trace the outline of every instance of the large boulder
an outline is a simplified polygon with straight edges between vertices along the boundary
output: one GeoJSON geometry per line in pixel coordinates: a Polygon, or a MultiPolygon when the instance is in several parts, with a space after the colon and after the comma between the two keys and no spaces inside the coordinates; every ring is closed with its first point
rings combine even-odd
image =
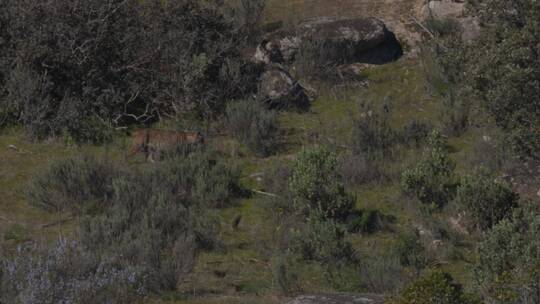
{"type": "Polygon", "coordinates": [[[447,18],[459,18],[463,16],[465,8],[465,3],[451,0],[435,0],[431,1],[428,1],[423,8],[422,14],[424,18],[444,19],[447,18]]]}
{"type": "Polygon", "coordinates": [[[480,34],[480,26],[477,18],[465,15],[465,5],[464,1],[448,0],[431,0],[426,3],[422,9],[421,15],[424,20],[432,19],[437,20],[453,20],[460,26],[462,41],[471,41],[477,39],[480,34]]]}
{"type": "Polygon", "coordinates": [[[375,47],[386,41],[388,32],[384,23],[380,20],[376,18],[350,18],[328,17],[321,17],[310,19],[301,23],[298,28],[299,36],[303,39],[314,39],[327,42],[337,46],[344,46],[351,47],[358,53],[375,47]]]}
{"type": "Polygon", "coordinates": [[[285,108],[299,108],[303,109],[309,106],[309,99],[305,92],[304,88],[284,69],[276,65],[272,65],[262,74],[259,87],[259,97],[272,108],[276,108],[280,109],[285,108]]]}
{"type": "Polygon", "coordinates": [[[293,62],[300,48],[310,43],[315,43],[324,49],[325,57],[330,60],[343,63],[358,62],[379,64],[394,60],[402,54],[402,50],[393,33],[389,32],[381,20],[374,18],[319,17],[310,19],[300,23],[294,33],[286,32],[278,32],[269,34],[257,48],[254,58],[256,62],[267,64],[272,63],[289,63],[293,62]]]}
{"type": "Polygon", "coordinates": [[[288,304],[384,304],[384,299],[381,295],[358,294],[347,294],[344,293],[340,294],[330,294],[308,295],[303,295],[298,297],[287,303],[288,304]]]}
{"type": "Polygon", "coordinates": [[[258,63],[268,64],[273,63],[290,63],[294,60],[295,56],[299,49],[301,44],[301,39],[293,35],[285,35],[281,37],[274,35],[274,37],[267,37],[257,46],[256,51],[254,57],[254,61],[258,63]]]}

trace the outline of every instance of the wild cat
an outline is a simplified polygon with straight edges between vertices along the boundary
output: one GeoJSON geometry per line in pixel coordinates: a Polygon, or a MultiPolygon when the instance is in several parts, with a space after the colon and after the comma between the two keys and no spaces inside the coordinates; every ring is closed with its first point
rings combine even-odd
{"type": "Polygon", "coordinates": [[[202,144],[204,141],[204,137],[200,132],[180,131],[149,129],[140,129],[142,130],[137,130],[132,133],[132,145],[126,157],[131,157],[140,152],[145,153],[147,161],[154,162],[159,159],[162,152],[174,151],[179,145],[192,144],[202,144]]]}

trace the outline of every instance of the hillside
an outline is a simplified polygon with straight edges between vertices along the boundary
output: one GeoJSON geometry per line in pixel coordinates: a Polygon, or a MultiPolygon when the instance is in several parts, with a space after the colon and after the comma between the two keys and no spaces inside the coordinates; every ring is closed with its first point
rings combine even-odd
{"type": "MultiPolygon", "coordinates": [[[[99,143],[78,142],[74,135],[49,136],[35,141],[19,123],[0,128],[0,256],[17,256],[20,249],[88,236],[95,242],[107,237],[113,253],[115,241],[128,247],[134,261],[147,248],[144,242],[165,244],[166,251],[147,254],[160,261],[180,251],[187,266],[176,260],[158,266],[182,270],[174,279],[173,288],[152,285],[143,298],[125,298],[117,303],[193,304],[286,303],[298,295],[349,293],[370,294],[386,298],[386,303],[407,304],[403,292],[410,284],[439,271],[449,274],[461,293],[480,297],[475,276],[481,256],[493,243],[480,247],[498,221],[512,218],[512,208],[539,204],[540,163],[533,158],[514,156],[496,119],[468,100],[468,92],[457,91],[441,67],[439,49],[446,50],[447,25],[425,19],[425,0],[268,0],[261,19],[264,26],[279,24],[278,32],[290,32],[306,20],[323,17],[379,18],[399,42],[402,54],[380,64],[351,63],[355,69],[351,76],[333,66],[308,74],[301,49],[296,63],[267,64],[265,70],[282,69],[303,88],[310,103],[308,110],[251,110],[263,126],[275,127],[270,146],[252,139],[240,122],[235,127],[231,121],[235,109],[226,104],[208,121],[188,116],[160,116],[161,120],[119,127],[110,131],[110,140],[99,143]],[[64,172],[53,174],[50,166],[83,156],[98,159],[111,184],[106,193],[95,196],[78,189],[73,209],[59,207],[71,190],[46,193],[52,178],[66,178],[64,172]],[[158,129],[196,130],[204,134],[203,152],[189,159],[189,152],[175,150],[173,160],[146,162],[143,154],[156,153],[159,160],[161,145],[143,147],[134,157],[125,157],[132,145],[130,133],[142,126],[158,129]],[[344,216],[322,215],[324,207],[297,209],[297,204],[316,201],[311,197],[302,201],[302,192],[294,187],[312,172],[301,165],[319,157],[327,159],[313,161],[338,181],[318,177],[306,182],[309,195],[351,204],[344,216]],[[102,230],[128,225],[119,220],[140,212],[149,212],[130,219],[134,229],[115,239],[102,230]],[[478,223],[475,211],[501,202],[486,221],[478,223]],[[166,210],[168,194],[190,207],[166,210]],[[145,194],[154,205],[134,207],[145,194]],[[183,240],[186,244],[205,243],[196,249],[177,248],[183,240]],[[48,198],[51,205],[43,208],[30,201],[44,201],[48,198]],[[132,212],[118,210],[124,199],[132,212]],[[484,179],[477,183],[466,179],[472,176],[484,179]],[[485,189],[488,203],[480,207],[485,189]],[[170,181],[187,184],[173,188],[170,181]],[[503,209],[506,214],[499,219],[495,214],[503,209]],[[184,239],[174,234],[174,229],[180,229],[184,239]],[[154,188],[162,192],[155,197],[150,193],[154,188]],[[480,167],[492,170],[483,176],[480,167]],[[154,225],[146,235],[145,225],[154,225]],[[318,217],[325,219],[310,226],[318,217]],[[413,175],[421,171],[424,177],[413,175]]],[[[204,86],[174,88],[163,94],[152,86],[185,66],[164,63],[176,49],[157,61],[160,70],[151,76],[145,98],[168,98],[184,89],[194,98],[221,93],[204,86]]],[[[195,70],[205,64],[214,64],[214,49],[205,45],[208,55],[197,57],[188,69],[195,70]]],[[[101,171],[80,180],[81,185],[97,184],[101,171]]],[[[256,44],[239,51],[252,57],[263,38],[256,36],[256,44]]],[[[237,54],[229,42],[215,54],[237,54]]],[[[84,175],[93,170],[75,165],[74,173],[84,175]]],[[[146,74],[129,74],[135,81],[147,81],[146,74]]],[[[189,85],[209,79],[196,74],[189,85]]],[[[210,30],[198,35],[225,37],[210,30]]],[[[122,265],[122,256],[110,264],[122,265]]],[[[133,83],[120,83],[126,91],[133,83]]],[[[218,103],[210,97],[205,106],[218,103]]],[[[539,227],[531,223],[528,234],[539,227]]],[[[240,87],[247,80],[232,81],[240,87]]],[[[109,297],[96,293],[95,300],[109,297]]],[[[181,41],[196,40],[196,34],[181,41]]],[[[510,282],[507,290],[517,290],[510,282]]],[[[345,70],[350,63],[338,65],[345,70]]],[[[107,281],[98,276],[95,282],[107,281]]],[[[231,83],[219,82],[225,88],[231,83]]]]}

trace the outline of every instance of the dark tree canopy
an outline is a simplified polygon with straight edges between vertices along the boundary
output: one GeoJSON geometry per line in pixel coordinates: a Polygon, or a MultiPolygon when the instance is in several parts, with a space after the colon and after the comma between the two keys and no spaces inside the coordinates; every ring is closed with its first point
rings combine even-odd
{"type": "Polygon", "coordinates": [[[1,0],[0,31],[0,95],[2,106],[2,122],[18,122],[23,124],[35,139],[66,132],[76,140],[100,141],[102,137],[95,138],[96,131],[136,121],[141,122],[155,121],[164,115],[192,114],[199,118],[210,118],[222,111],[227,100],[237,98],[256,88],[256,69],[241,57],[240,33],[228,18],[224,16],[216,3],[190,0],[174,1],[154,1],[116,0],[27,1],[1,0]]]}

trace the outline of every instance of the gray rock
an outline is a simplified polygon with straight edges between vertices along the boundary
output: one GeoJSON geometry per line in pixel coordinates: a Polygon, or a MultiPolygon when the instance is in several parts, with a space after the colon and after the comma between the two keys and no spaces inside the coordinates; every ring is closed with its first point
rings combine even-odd
{"type": "Polygon", "coordinates": [[[309,99],[304,90],[297,80],[293,79],[291,75],[284,69],[276,65],[270,67],[267,71],[262,74],[259,87],[259,95],[271,108],[290,108],[294,107],[301,108],[305,108],[309,106],[309,99]]]}
{"type": "Polygon", "coordinates": [[[458,21],[462,29],[462,38],[465,42],[469,42],[477,39],[480,35],[481,28],[478,19],[473,17],[466,17],[458,19],[458,21]]]}
{"type": "Polygon", "coordinates": [[[480,26],[477,18],[465,16],[465,4],[463,1],[447,0],[431,0],[422,9],[422,16],[424,20],[432,18],[436,20],[441,20],[450,19],[456,21],[460,27],[462,32],[462,39],[465,41],[472,41],[479,37],[480,33],[480,26]]]}
{"type": "Polygon", "coordinates": [[[273,37],[267,37],[257,46],[256,51],[253,58],[255,62],[264,64],[277,63],[289,63],[293,61],[300,47],[302,41],[298,37],[291,35],[281,36],[277,35],[273,37]]]}
{"type": "Polygon", "coordinates": [[[458,2],[451,0],[434,0],[428,2],[423,8],[422,13],[426,19],[427,18],[442,19],[449,18],[459,18],[463,16],[465,5],[463,2],[458,2]]]}
{"type": "Polygon", "coordinates": [[[386,41],[387,37],[387,29],[385,25],[381,20],[374,18],[351,18],[329,17],[321,17],[308,20],[303,22],[299,25],[298,30],[301,39],[317,39],[332,43],[339,46],[345,44],[353,46],[356,52],[361,52],[373,48],[386,41]]]}
{"type": "Polygon", "coordinates": [[[265,63],[289,63],[293,62],[301,46],[311,41],[316,41],[324,46],[328,50],[327,55],[340,62],[360,62],[375,63],[392,61],[401,55],[401,47],[392,33],[388,31],[385,25],[380,19],[372,18],[318,17],[301,22],[294,33],[277,32],[268,35],[258,47],[254,58],[256,62],[265,63]],[[381,50],[381,45],[387,48],[381,50]]]}
{"type": "Polygon", "coordinates": [[[279,47],[282,57],[285,62],[292,62],[294,59],[301,45],[301,39],[297,37],[293,36],[288,36],[281,39],[280,39],[279,43],[279,47]]]}
{"type": "Polygon", "coordinates": [[[274,41],[268,40],[263,40],[263,42],[257,46],[256,51],[254,55],[254,61],[257,63],[267,64],[274,63],[280,63],[284,60],[280,49],[279,44],[274,41]]]}
{"type": "Polygon", "coordinates": [[[340,294],[330,294],[308,295],[304,295],[297,297],[291,301],[286,304],[384,304],[384,299],[381,295],[359,294],[350,294],[342,293],[340,294]]]}

